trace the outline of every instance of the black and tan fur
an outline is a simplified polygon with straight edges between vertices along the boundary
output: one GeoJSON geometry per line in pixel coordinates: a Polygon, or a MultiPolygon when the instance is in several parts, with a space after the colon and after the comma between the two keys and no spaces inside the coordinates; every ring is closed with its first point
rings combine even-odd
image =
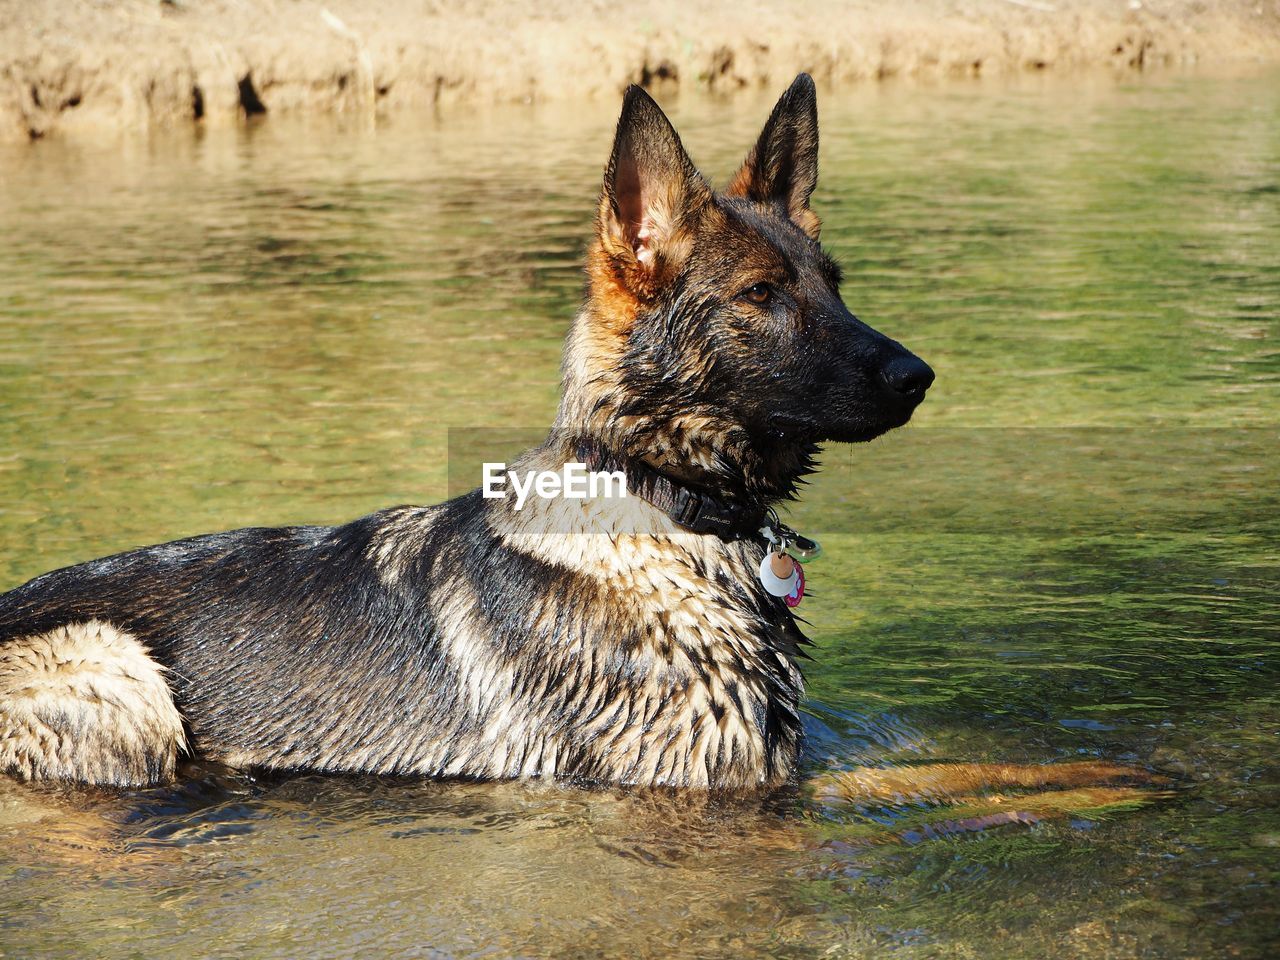
{"type": "MultiPolygon", "coordinates": [[[[475,492],[437,506],[392,508],[342,526],[239,530],[150,547],[46,574],[0,597],[0,769],[23,778],[136,784],[171,778],[180,752],[191,751],[237,767],[483,778],[544,777],[720,788],[770,787],[788,779],[797,759],[802,678],[796,660],[803,639],[783,602],[765,593],[756,578],[763,542],[691,533],[642,500],[530,500],[522,512],[475,492]]],[[[817,119],[812,81],[802,75],[781,99],[740,172],[717,194],[696,171],[658,105],[636,87],[626,97],[600,203],[597,234],[588,254],[588,293],[566,343],[563,404],[547,442],[526,454],[518,468],[558,469],[589,441],[736,505],[765,506],[792,496],[822,441],[863,441],[906,422],[933,377],[925,364],[851,315],[838,296],[839,270],[818,245],[818,220],[808,206],[817,174],[817,119]]]]}

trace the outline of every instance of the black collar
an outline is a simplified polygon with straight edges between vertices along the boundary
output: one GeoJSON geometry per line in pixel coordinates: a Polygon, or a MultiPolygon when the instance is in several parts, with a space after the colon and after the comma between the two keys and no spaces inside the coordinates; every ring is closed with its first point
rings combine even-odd
{"type": "Polygon", "coordinates": [[[628,493],[641,498],[666,514],[676,523],[695,533],[711,533],[729,541],[755,536],[769,517],[764,506],[731,503],[689,486],[640,462],[613,454],[592,441],[583,440],[577,444],[577,454],[590,470],[621,470],[626,477],[628,493]]]}

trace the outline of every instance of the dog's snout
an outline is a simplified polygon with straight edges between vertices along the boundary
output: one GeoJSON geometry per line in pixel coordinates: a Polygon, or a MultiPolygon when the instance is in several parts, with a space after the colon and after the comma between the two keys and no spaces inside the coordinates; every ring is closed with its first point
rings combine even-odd
{"type": "Polygon", "coordinates": [[[933,382],[935,375],[931,367],[921,359],[911,354],[895,358],[883,367],[881,373],[885,382],[893,391],[906,397],[921,397],[933,382]]]}

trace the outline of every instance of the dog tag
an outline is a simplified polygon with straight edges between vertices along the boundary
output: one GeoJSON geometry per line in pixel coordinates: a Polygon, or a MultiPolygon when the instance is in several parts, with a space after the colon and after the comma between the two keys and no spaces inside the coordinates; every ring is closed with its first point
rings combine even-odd
{"type": "Polygon", "coordinates": [[[769,522],[759,530],[768,545],[760,566],[759,575],[762,584],[771,595],[783,598],[789,609],[798,606],[805,594],[805,577],[801,565],[819,557],[822,552],[821,546],[817,541],[799,534],[778,520],[776,514],[770,511],[769,522]]]}
{"type": "Polygon", "coordinates": [[[766,591],[773,596],[787,598],[799,591],[801,596],[803,591],[803,575],[798,564],[788,555],[768,550],[762,559],[759,569],[759,578],[766,591]]]}
{"type": "Polygon", "coordinates": [[[797,564],[795,567],[796,583],[794,589],[784,597],[784,602],[788,608],[793,608],[798,606],[804,597],[805,587],[805,578],[803,568],[797,564]]]}
{"type": "Polygon", "coordinates": [[[791,536],[785,541],[784,552],[798,562],[802,564],[807,563],[819,557],[823,551],[819,542],[810,538],[797,534],[793,531],[791,536]]]}

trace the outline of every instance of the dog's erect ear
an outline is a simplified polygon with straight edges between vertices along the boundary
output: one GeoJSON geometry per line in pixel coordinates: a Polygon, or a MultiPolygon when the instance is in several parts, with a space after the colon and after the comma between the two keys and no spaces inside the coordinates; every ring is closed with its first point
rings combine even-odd
{"type": "Polygon", "coordinates": [[[712,191],[688,157],[673,126],[652,98],[637,85],[627,89],[604,182],[600,206],[599,229],[604,250],[618,262],[628,286],[640,296],[650,296],[658,289],[687,254],[691,242],[681,229],[711,199],[712,191]]]}
{"type": "Polygon", "coordinates": [[[816,215],[809,208],[809,200],[817,184],[818,128],[815,85],[810,75],[800,74],[777,103],[757,142],[724,192],[728,195],[748,198],[759,202],[780,204],[788,217],[813,239],[818,239],[820,223],[816,215]]]}

